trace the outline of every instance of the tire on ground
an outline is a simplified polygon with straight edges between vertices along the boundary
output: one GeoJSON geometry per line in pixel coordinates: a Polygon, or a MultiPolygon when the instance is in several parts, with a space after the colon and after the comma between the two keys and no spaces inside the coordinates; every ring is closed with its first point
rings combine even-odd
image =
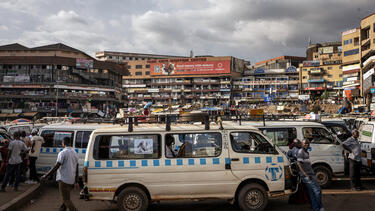
{"type": "Polygon", "coordinates": [[[241,188],[237,198],[238,204],[241,210],[246,211],[251,210],[260,211],[264,209],[267,205],[268,201],[268,197],[267,193],[265,189],[262,185],[255,183],[251,183],[253,184],[247,184],[241,188]]]}
{"type": "Polygon", "coordinates": [[[316,177],[317,182],[322,188],[326,188],[330,186],[332,181],[332,174],[330,170],[326,167],[321,165],[318,165],[313,167],[316,177]]]}
{"type": "Polygon", "coordinates": [[[149,200],[145,192],[141,189],[137,187],[128,187],[123,190],[122,190],[118,196],[117,205],[119,210],[122,211],[146,211],[149,205],[149,200]]]}

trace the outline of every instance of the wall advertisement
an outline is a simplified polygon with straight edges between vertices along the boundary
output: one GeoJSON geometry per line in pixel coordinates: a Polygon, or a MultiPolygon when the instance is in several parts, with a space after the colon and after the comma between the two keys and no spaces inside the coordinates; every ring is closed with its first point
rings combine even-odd
{"type": "Polygon", "coordinates": [[[217,74],[230,73],[230,60],[222,60],[220,61],[199,61],[177,62],[154,63],[152,63],[150,68],[151,72],[150,75],[186,75],[209,74],[217,74]]]}
{"type": "Polygon", "coordinates": [[[319,54],[324,54],[333,53],[333,46],[328,46],[330,47],[320,47],[318,50],[319,54]]]}
{"type": "Polygon", "coordinates": [[[93,60],[85,59],[76,59],[76,67],[79,68],[84,69],[88,69],[93,68],[93,64],[94,62],[93,60]]]}

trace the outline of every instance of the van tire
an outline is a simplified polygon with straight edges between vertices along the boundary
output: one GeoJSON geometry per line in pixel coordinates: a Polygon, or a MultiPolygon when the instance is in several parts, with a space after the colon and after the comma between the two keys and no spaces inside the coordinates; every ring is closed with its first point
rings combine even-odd
{"type": "Polygon", "coordinates": [[[250,184],[247,184],[241,188],[237,198],[238,204],[241,210],[246,211],[250,210],[259,211],[263,210],[267,205],[268,203],[268,197],[267,193],[265,189],[262,185],[254,183],[250,184]]]}
{"type": "Polygon", "coordinates": [[[330,186],[332,181],[332,174],[330,170],[326,167],[321,165],[318,165],[313,167],[316,176],[316,180],[319,185],[323,188],[326,188],[330,186]]]}
{"type": "Polygon", "coordinates": [[[145,192],[141,189],[137,187],[128,187],[123,190],[122,190],[118,196],[117,205],[119,210],[122,211],[146,211],[149,205],[149,201],[147,196],[145,192]]]}

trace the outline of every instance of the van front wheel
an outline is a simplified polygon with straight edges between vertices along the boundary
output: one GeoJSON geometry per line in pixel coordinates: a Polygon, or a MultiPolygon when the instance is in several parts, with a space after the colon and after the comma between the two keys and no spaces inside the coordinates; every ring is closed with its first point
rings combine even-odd
{"type": "Polygon", "coordinates": [[[316,176],[316,180],[319,185],[323,188],[326,188],[330,186],[332,177],[331,174],[331,172],[327,167],[320,165],[316,166],[313,167],[316,176]]]}
{"type": "Polygon", "coordinates": [[[246,210],[253,210],[260,211],[264,209],[267,205],[268,201],[268,196],[266,192],[264,187],[259,184],[248,184],[243,187],[242,188],[239,193],[238,198],[238,204],[241,209],[241,210],[245,211],[246,210]]]}
{"type": "Polygon", "coordinates": [[[149,201],[145,193],[142,189],[135,187],[128,187],[121,191],[121,192],[118,197],[117,204],[119,210],[124,211],[146,211],[148,207],[149,201]]]}

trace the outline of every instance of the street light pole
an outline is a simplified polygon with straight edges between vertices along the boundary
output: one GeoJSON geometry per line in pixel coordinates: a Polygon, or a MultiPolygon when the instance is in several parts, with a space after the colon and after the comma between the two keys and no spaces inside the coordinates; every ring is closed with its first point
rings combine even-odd
{"type": "Polygon", "coordinates": [[[59,91],[58,86],[59,76],[59,72],[55,66],[56,52],[55,50],[54,61],[52,65],[52,71],[56,70],[57,75],[56,80],[56,103],[55,107],[56,117],[58,117],[58,103],[59,91]]]}

